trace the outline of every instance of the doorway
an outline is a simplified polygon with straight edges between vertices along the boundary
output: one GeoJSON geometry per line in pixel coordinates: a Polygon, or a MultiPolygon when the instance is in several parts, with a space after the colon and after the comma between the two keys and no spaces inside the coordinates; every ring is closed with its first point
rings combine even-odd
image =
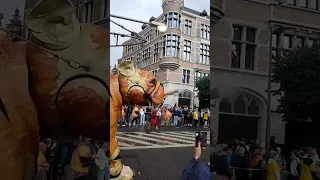
{"type": "Polygon", "coordinates": [[[218,138],[220,142],[225,143],[229,143],[236,139],[244,138],[247,141],[255,140],[257,139],[258,127],[260,117],[249,116],[230,114],[219,113],[219,129],[218,138]]]}
{"type": "Polygon", "coordinates": [[[183,92],[179,93],[178,106],[183,107],[181,106],[185,106],[190,107],[191,104],[192,92],[188,91],[190,90],[186,90],[183,92]]]}

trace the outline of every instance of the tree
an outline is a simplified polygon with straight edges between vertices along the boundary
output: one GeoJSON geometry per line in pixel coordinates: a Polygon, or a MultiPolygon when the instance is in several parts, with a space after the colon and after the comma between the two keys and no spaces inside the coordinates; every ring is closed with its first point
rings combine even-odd
{"type": "Polygon", "coordinates": [[[209,76],[205,76],[203,77],[197,78],[196,80],[197,96],[198,97],[200,102],[204,102],[206,104],[210,103],[210,78],[209,76]]]}
{"type": "Polygon", "coordinates": [[[303,47],[299,46],[290,51],[281,51],[274,59],[272,66],[273,75],[271,80],[275,83],[279,84],[279,88],[273,91],[273,94],[280,96],[278,110],[283,113],[283,120],[289,123],[298,120],[302,121],[311,120],[313,124],[320,124],[319,118],[318,118],[320,107],[320,44],[316,42],[311,46],[305,46],[303,47]]]}

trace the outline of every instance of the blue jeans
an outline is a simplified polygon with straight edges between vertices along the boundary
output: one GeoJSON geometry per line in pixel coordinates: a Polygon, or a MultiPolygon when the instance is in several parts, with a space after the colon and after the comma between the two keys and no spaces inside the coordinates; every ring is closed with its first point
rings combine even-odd
{"type": "Polygon", "coordinates": [[[108,180],[110,179],[109,166],[105,166],[107,167],[101,170],[101,168],[100,170],[98,166],[97,170],[98,168],[97,179],[98,180],[108,180]]]}
{"type": "Polygon", "coordinates": [[[144,125],[145,123],[145,114],[141,115],[140,116],[140,126],[144,125]]]}
{"type": "Polygon", "coordinates": [[[176,126],[178,123],[178,119],[177,121],[178,116],[174,116],[173,121],[174,126],[176,126]]]}

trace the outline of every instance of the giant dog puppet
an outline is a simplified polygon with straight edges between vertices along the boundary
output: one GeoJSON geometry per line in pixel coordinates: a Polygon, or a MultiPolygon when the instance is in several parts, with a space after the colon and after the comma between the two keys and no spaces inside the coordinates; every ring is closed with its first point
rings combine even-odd
{"type": "Polygon", "coordinates": [[[149,72],[135,70],[131,62],[124,62],[118,66],[119,75],[110,75],[108,46],[109,38],[108,28],[106,29],[86,24],[80,24],[75,17],[72,5],[68,0],[40,0],[26,16],[26,24],[32,33],[32,40],[34,44],[19,42],[14,42],[3,35],[0,40],[0,174],[2,179],[19,180],[23,179],[28,180],[33,178],[37,168],[36,161],[38,154],[39,130],[40,124],[41,135],[58,140],[65,139],[66,136],[75,137],[82,136],[103,140],[110,137],[110,174],[114,180],[128,180],[132,178],[133,173],[130,167],[122,165],[116,135],[117,128],[116,123],[120,114],[121,106],[128,103],[141,105],[156,104],[162,104],[165,95],[164,89],[157,79],[149,72]],[[110,81],[110,92],[106,86],[110,81]],[[110,126],[110,134],[106,134],[106,131],[110,126]]]}

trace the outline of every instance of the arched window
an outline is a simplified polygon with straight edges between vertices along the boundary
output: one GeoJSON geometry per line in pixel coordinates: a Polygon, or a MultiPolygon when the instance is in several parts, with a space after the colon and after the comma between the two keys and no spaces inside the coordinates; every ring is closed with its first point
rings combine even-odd
{"type": "Polygon", "coordinates": [[[179,93],[179,98],[178,102],[179,106],[190,106],[191,104],[192,94],[193,93],[188,90],[185,90],[179,93]]]}
{"type": "Polygon", "coordinates": [[[171,28],[180,29],[181,15],[179,13],[175,12],[170,12],[166,14],[165,13],[164,20],[165,24],[169,27],[167,28],[171,28]]]}
{"type": "Polygon", "coordinates": [[[163,36],[163,56],[166,57],[175,57],[179,58],[180,42],[180,37],[178,35],[168,34],[163,36]]]}
{"type": "Polygon", "coordinates": [[[238,95],[237,98],[234,103],[234,113],[241,114],[245,114],[246,104],[243,96],[242,95],[238,95]]]}
{"type": "Polygon", "coordinates": [[[224,99],[220,102],[219,109],[220,112],[231,113],[231,108],[232,110],[231,105],[231,104],[228,99],[224,99]]]}
{"type": "Polygon", "coordinates": [[[259,115],[259,107],[256,102],[257,101],[254,101],[252,100],[249,105],[248,108],[248,114],[251,115],[259,115]]]}

